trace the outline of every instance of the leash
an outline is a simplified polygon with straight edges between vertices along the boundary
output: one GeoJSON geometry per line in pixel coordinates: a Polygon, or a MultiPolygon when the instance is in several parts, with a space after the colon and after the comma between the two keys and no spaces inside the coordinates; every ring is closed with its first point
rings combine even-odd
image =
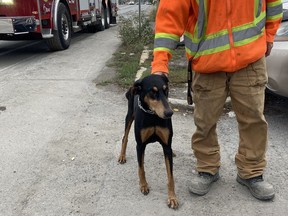
{"type": "Polygon", "coordinates": [[[192,74],[192,62],[193,58],[190,58],[188,62],[188,67],[187,80],[188,84],[187,95],[187,102],[190,106],[191,105],[193,104],[192,89],[192,83],[193,79],[192,74]]]}
{"type": "Polygon", "coordinates": [[[145,112],[145,113],[152,114],[152,115],[156,113],[155,112],[149,109],[147,111],[141,104],[141,102],[138,96],[138,106],[141,110],[145,112]]]}

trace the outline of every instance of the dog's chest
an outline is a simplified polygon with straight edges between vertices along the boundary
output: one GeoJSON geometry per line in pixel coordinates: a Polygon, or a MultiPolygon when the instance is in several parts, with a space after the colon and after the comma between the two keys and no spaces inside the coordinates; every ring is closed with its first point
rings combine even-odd
{"type": "Polygon", "coordinates": [[[166,127],[155,126],[153,127],[149,127],[141,129],[140,133],[141,137],[141,139],[142,143],[151,142],[155,142],[157,141],[165,143],[163,144],[168,144],[169,139],[170,135],[170,130],[166,127]]]}

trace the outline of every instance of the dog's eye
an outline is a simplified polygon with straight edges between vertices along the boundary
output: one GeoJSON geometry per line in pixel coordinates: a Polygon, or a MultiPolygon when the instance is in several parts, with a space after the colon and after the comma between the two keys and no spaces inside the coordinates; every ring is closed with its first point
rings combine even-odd
{"type": "Polygon", "coordinates": [[[159,92],[157,88],[155,87],[153,87],[150,92],[150,96],[152,99],[156,99],[159,98],[159,92]]]}

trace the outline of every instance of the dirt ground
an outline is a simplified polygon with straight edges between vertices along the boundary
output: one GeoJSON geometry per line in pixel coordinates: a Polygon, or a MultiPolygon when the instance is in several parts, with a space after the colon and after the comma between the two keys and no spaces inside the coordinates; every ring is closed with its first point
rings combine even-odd
{"type": "MultiPolygon", "coordinates": [[[[267,94],[267,99],[265,111],[267,115],[267,120],[271,128],[269,139],[270,144],[267,155],[268,161],[267,170],[264,177],[275,185],[276,197],[273,201],[267,202],[260,201],[254,198],[247,189],[236,182],[237,171],[234,162],[234,157],[237,150],[238,140],[238,130],[236,120],[229,101],[223,109],[223,114],[219,120],[217,129],[219,142],[221,146],[221,159],[220,180],[213,185],[210,192],[204,196],[197,196],[189,193],[188,188],[189,181],[196,173],[194,169],[195,163],[195,158],[191,149],[191,137],[195,128],[193,118],[193,107],[185,105],[187,86],[171,86],[170,87],[170,98],[178,99],[185,103],[181,104],[171,104],[175,112],[172,118],[174,131],[173,144],[173,150],[177,155],[174,159],[174,171],[176,186],[176,193],[178,197],[180,205],[178,210],[171,210],[166,206],[167,192],[167,181],[162,150],[160,145],[156,144],[149,144],[146,151],[145,162],[146,174],[147,180],[151,188],[150,192],[147,196],[143,196],[139,191],[137,171],[137,166],[135,144],[133,128],[130,133],[127,151],[127,163],[123,165],[118,164],[117,160],[120,150],[122,134],[114,141],[115,147],[113,151],[114,156],[109,164],[107,176],[102,188],[98,194],[100,197],[96,205],[100,215],[122,215],[140,215],[147,216],[153,215],[157,216],[172,215],[203,215],[207,216],[214,215],[224,216],[229,215],[249,215],[253,216],[264,215],[286,215],[288,209],[287,204],[288,195],[285,173],[288,167],[286,162],[287,154],[285,147],[288,134],[287,130],[288,122],[287,116],[288,112],[287,106],[288,100],[267,94]]],[[[115,93],[122,97],[117,100],[122,100],[121,106],[126,106],[126,101],[124,97],[125,89],[120,89],[114,86],[115,93]]],[[[125,112],[118,116],[123,119],[124,124],[125,112]]],[[[112,88],[107,86],[102,89],[112,88]]]]}

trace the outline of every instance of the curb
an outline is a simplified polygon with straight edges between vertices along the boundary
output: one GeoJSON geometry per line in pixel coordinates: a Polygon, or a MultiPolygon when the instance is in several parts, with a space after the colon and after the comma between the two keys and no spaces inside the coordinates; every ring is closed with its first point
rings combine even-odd
{"type": "MultiPolygon", "coordinates": [[[[186,100],[174,98],[170,98],[168,99],[170,103],[174,105],[183,106],[194,109],[195,105],[194,103],[191,105],[188,104],[186,100]]],[[[228,96],[225,102],[224,106],[227,105],[229,105],[231,102],[231,98],[229,97],[228,96]]]]}
{"type": "Polygon", "coordinates": [[[141,66],[143,64],[149,57],[149,52],[152,50],[148,50],[148,47],[144,46],[144,50],[142,52],[139,62],[139,64],[141,67],[140,68],[136,73],[135,80],[136,81],[142,77],[143,71],[144,73],[147,69],[147,68],[141,66]]]}

